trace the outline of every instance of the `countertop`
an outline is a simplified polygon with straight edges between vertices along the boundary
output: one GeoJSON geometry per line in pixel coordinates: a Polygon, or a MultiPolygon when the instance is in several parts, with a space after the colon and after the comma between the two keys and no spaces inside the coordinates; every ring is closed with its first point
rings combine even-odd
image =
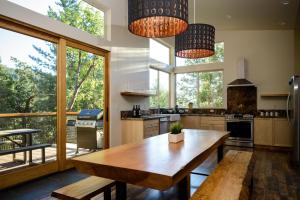
{"type": "Polygon", "coordinates": [[[151,120],[163,118],[167,118],[170,116],[156,115],[152,115],[148,116],[143,116],[136,118],[131,117],[125,118],[121,118],[121,120],[136,120],[140,121],[151,120]]]}
{"type": "Polygon", "coordinates": [[[224,115],[220,114],[203,114],[189,113],[186,113],[182,114],[179,115],[183,116],[200,116],[215,117],[224,117],[224,115]]]}
{"type": "MultiPolygon", "coordinates": [[[[170,117],[167,115],[162,115],[156,114],[154,115],[144,116],[137,118],[130,117],[126,118],[122,118],[121,120],[143,120],[141,121],[150,120],[163,118],[170,117]]],[[[180,114],[180,116],[197,116],[214,117],[225,117],[224,115],[220,114],[200,114],[186,113],[184,114],[180,114]]],[[[285,119],[288,117],[280,116],[276,117],[274,116],[270,117],[272,116],[267,117],[265,116],[255,116],[255,118],[272,119],[285,119]]],[[[172,115],[171,113],[170,115],[172,115]]]]}

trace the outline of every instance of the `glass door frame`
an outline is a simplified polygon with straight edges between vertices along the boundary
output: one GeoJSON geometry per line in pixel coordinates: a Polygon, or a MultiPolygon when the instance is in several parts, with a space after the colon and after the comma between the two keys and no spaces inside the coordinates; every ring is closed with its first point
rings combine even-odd
{"type": "Polygon", "coordinates": [[[105,58],[104,67],[104,110],[105,108],[104,117],[104,148],[109,148],[109,76],[110,52],[101,48],[87,44],[83,42],[72,39],[65,36],[56,34],[46,30],[41,29],[32,25],[28,24],[0,15],[0,28],[8,30],[48,41],[57,44],[57,82],[56,80],[57,88],[57,107],[56,112],[52,113],[57,116],[57,131],[56,135],[57,139],[57,159],[55,161],[26,168],[21,168],[8,173],[0,174],[0,190],[9,187],[43,176],[56,172],[65,170],[69,168],[73,167],[71,161],[66,159],[66,117],[68,113],[66,111],[66,46],[68,46],[84,50],[101,56],[105,58]]]}

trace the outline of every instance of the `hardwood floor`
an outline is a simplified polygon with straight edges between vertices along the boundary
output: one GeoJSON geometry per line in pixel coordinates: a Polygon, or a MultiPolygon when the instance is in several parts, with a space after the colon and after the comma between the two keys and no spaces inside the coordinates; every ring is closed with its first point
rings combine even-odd
{"type": "MultiPolygon", "coordinates": [[[[256,199],[269,200],[286,199],[295,200],[300,199],[300,169],[295,169],[290,166],[288,153],[284,152],[273,152],[259,149],[254,151],[254,155],[256,159],[256,162],[254,170],[254,187],[251,199],[256,200],[256,199]]],[[[76,170],[68,170],[70,171],[55,174],[18,186],[6,190],[0,191],[0,199],[3,200],[22,199],[26,200],[43,199],[43,200],[50,199],[50,193],[56,189],[86,177],[86,175],[78,173],[76,170]]],[[[173,187],[166,191],[162,192],[155,190],[138,187],[132,185],[128,185],[128,200],[175,200],[174,192],[177,188],[173,187]]],[[[217,153],[215,152],[200,166],[194,171],[198,173],[208,174],[213,170],[217,163],[217,153]]],[[[200,184],[205,180],[206,176],[191,175],[191,192],[193,193],[200,184]]],[[[227,147],[224,151],[237,148],[227,147]]],[[[102,199],[100,196],[94,199],[102,199]]],[[[244,150],[252,151],[252,149],[246,149],[244,150]]],[[[114,198],[114,191],[112,197],[114,198]]]]}

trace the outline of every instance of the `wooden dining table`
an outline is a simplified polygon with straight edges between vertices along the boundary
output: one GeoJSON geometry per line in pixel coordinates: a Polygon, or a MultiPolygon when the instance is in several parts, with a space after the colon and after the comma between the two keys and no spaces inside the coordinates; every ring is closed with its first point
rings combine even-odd
{"type": "Polygon", "coordinates": [[[183,200],[189,199],[190,195],[190,173],[205,160],[208,158],[211,153],[217,150],[219,162],[223,157],[223,146],[224,142],[228,136],[228,132],[205,130],[184,129],[184,141],[177,143],[169,143],[168,138],[168,134],[164,134],[152,137],[136,143],[126,144],[100,151],[76,157],[72,159],[75,166],[81,172],[91,175],[112,179],[117,181],[116,190],[116,199],[126,199],[126,185],[127,183],[149,188],[156,189],[162,191],[166,190],[173,186],[177,185],[177,193],[178,199],[183,200]]]}

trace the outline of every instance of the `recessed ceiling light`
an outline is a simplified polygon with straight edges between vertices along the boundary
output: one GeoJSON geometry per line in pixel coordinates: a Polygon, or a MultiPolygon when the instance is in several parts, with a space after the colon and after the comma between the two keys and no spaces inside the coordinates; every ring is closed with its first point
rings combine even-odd
{"type": "Polygon", "coordinates": [[[231,18],[232,20],[232,16],[228,14],[227,13],[226,18],[230,20],[231,18]]]}
{"type": "Polygon", "coordinates": [[[281,4],[285,6],[288,5],[289,5],[290,1],[289,3],[289,0],[284,0],[280,2],[282,3],[281,4]]]}
{"type": "Polygon", "coordinates": [[[285,26],[287,23],[284,21],[282,21],[278,23],[282,26],[285,26]]]}

